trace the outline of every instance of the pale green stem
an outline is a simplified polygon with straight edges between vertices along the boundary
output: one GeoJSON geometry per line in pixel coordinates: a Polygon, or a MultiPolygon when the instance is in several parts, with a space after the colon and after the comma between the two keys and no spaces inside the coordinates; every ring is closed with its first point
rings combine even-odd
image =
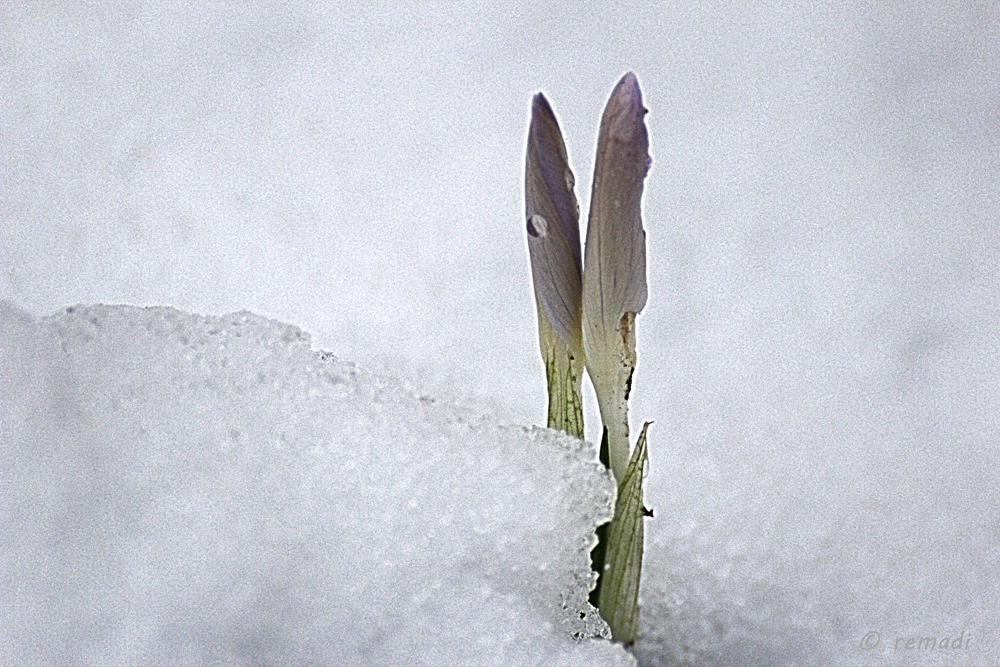
{"type": "Polygon", "coordinates": [[[608,431],[609,463],[616,480],[620,481],[629,462],[630,444],[628,417],[628,401],[636,362],[635,339],[635,313],[627,312],[619,321],[618,335],[588,340],[592,348],[587,356],[588,368],[597,396],[602,422],[608,431]]]}

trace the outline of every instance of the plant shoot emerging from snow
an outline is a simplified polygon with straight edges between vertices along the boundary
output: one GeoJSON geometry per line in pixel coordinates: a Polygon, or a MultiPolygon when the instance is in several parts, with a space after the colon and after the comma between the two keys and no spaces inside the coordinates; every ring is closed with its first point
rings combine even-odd
{"type": "Polygon", "coordinates": [[[601,457],[620,485],[615,517],[610,526],[602,526],[593,559],[600,577],[593,597],[617,640],[632,644],[638,627],[637,595],[642,563],[643,529],[642,477],[646,462],[646,425],[631,457],[627,406],[635,364],[635,319],[647,300],[645,238],[640,211],[644,180],[651,163],[640,88],[634,74],[628,73],[617,84],[606,106],[600,126],[584,261],[581,267],[579,211],[564,141],[549,103],[540,92],[533,99],[526,160],[526,226],[539,326],[539,340],[546,371],[548,392],[548,426],[583,438],[581,387],[583,367],[589,373],[597,395],[603,426],[601,457]]]}

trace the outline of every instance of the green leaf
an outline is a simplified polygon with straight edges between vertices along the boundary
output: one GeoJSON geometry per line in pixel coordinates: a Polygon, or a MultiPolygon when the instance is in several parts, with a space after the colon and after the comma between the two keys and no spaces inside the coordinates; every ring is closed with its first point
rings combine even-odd
{"type": "Polygon", "coordinates": [[[547,424],[548,428],[559,430],[579,438],[584,438],[584,427],[581,390],[583,366],[582,362],[576,361],[571,353],[557,341],[551,341],[549,345],[542,344],[542,352],[546,368],[548,395],[548,415],[547,424]]]}
{"type": "Polygon", "coordinates": [[[643,481],[645,465],[648,458],[646,441],[648,426],[653,422],[645,422],[628,465],[620,483],[616,506],[615,516],[608,530],[605,557],[605,569],[602,578],[598,606],[602,616],[611,628],[613,638],[626,644],[633,644],[638,630],[639,609],[638,594],[642,565],[644,534],[643,518],[646,514],[643,502],[643,481]]]}

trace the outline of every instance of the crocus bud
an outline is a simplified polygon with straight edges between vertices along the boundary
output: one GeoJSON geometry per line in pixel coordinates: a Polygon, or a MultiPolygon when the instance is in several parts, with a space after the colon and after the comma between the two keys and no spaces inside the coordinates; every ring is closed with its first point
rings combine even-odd
{"type": "Polygon", "coordinates": [[[581,387],[584,365],[581,329],[581,277],[582,269],[579,228],[579,208],[574,192],[574,177],[569,167],[566,149],[557,121],[545,97],[539,92],[533,100],[526,159],[525,188],[527,237],[538,316],[540,348],[545,363],[549,398],[548,426],[583,438],[581,387]]]}
{"type": "Polygon", "coordinates": [[[629,461],[629,435],[627,403],[636,362],[635,345],[635,318],[647,301],[645,239],[640,210],[644,180],[651,162],[641,94],[636,76],[629,72],[617,84],[605,108],[600,127],[588,224],[583,285],[583,342],[587,368],[597,395],[602,420],[607,430],[610,466],[619,482],[629,461]]]}

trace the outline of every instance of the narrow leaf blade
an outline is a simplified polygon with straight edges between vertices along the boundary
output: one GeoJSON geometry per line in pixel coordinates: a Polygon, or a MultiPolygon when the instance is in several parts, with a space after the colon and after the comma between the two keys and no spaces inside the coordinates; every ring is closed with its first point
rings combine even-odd
{"type": "Polygon", "coordinates": [[[643,473],[648,458],[647,447],[647,429],[651,422],[646,422],[642,429],[630,461],[619,486],[615,515],[607,533],[607,543],[605,555],[605,568],[601,583],[598,607],[602,616],[611,628],[613,638],[626,644],[633,644],[638,630],[639,609],[638,593],[641,576],[644,536],[643,473]]]}

